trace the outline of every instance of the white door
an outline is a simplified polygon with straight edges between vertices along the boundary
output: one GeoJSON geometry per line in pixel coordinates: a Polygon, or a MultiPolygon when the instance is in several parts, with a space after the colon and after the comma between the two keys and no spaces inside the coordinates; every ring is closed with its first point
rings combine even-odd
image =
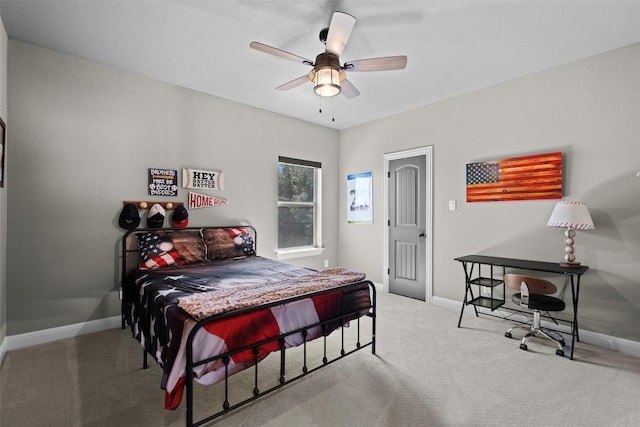
{"type": "Polygon", "coordinates": [[[427,229],[426,224],[426,155],[420,155],[412,157],[390,160],[389,165],[388,183],[389,217],[388,223],[389,229],[388,247],[389,259],[389,292],[422,300],[426,300],[426,279],[427,275],[426,254],[427,229]]]}

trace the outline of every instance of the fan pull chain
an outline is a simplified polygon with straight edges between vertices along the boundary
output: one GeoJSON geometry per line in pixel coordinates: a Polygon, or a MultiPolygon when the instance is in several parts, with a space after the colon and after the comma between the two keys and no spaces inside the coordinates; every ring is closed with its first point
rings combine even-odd
{"type": "MultiPolygon", "coordinates": [[[[332,122],[335,122],[335,105],[332,99],[331,106],[332,118],[332,122]]],[[[320,96],[319,99],[319,114],[322,114],[322,96],[320,96]]]]}

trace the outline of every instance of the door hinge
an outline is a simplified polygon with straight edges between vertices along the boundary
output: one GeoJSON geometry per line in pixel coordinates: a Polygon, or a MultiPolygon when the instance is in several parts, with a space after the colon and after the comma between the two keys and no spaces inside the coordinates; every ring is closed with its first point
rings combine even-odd
{"type": "Polygon", "coordinates": [[[387,269],[387,274],[390,275],[390,268],[387,269]]]}
{"type": "Polygon", "coordinates": [[[390,226],[391,224],[390,225],[390,220],[388,220],[388,224],[386,225],[390,226]]]}
{"type": "Polygon", "coordinates": [[[391,174],[389,170],[387,173],[387,177],[390,178],[391,176],[391,174]]]}

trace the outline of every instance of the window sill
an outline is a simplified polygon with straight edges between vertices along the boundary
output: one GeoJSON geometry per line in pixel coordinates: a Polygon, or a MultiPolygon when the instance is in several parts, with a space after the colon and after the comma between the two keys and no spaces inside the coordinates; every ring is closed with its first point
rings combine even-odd
{"type": "Polygon", "coordinates": [[[325,249],[322,247],[314,247],[312,248],[305,248],[285,250],[280,250],[276,251],[276,259],[283,260],[321,255],[325,249]]]}

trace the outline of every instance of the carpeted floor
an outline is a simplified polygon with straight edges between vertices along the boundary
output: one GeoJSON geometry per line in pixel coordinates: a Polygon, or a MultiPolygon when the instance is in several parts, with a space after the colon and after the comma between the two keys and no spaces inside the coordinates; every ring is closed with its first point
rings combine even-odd
{"type": "MultiPolygon", "coordinates": [[[[458,313],[392,294],[378,293],[377,354],[373,356],[368,348],[342,359],[232,413],[211,424],[226,426],[572,426],[640,426],[640,359],[580,343],[576,347],[573,361],[555,355],[554,348],[545,344],[531,344],[527,352],[520,350],[516,339],[506,339],[503,334],[510,324],[491,318],[475,318],[469,310],[460,329],[456,328],[458,313]]],[[[148,370],[141,370],[141,349],[127,331],[116,329],[9,352],[0,370],[0,426],[184,426],[184,404],[176,411],[165,411],[163,391],[159,387],[161,372],[155,364],[148,370]]],[[[198,387],[197,409],[220,395],[221,386],[198,387]]],[[[265,361],[265,377],[277,377],[278,357],[271,354],[265,361]]],[[[236,384],[252,386],[252,372],[245,371],[232,378],[236,384]]],[[[313,345],[307,350],[310,357],[321,352],[321,346],[313,345]]],[[[292,363],[301,358],[301,351],[295,351],[288,358],[292,363]]],[[[338,335],[329,343],[333,352],[339,344],[338,335]]]]}

